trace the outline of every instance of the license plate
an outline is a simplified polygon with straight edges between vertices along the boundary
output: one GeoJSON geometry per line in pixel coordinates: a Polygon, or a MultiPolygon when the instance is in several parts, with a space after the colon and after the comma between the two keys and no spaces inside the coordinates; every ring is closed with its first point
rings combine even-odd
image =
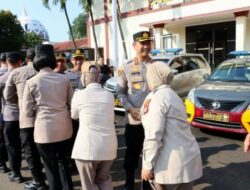
{"type": "Polygon", "coordinates": [[[122,107],[121,101],[119,99],[115,99],[115,107],[122,107]]]}
{"type": "Polygon", "coordinates": [[[229,115],[224,113],[218,113],[204,112],[203,114],[203,118],[207,120],[210,120],[222,122],[229,122],[229,115]]]}

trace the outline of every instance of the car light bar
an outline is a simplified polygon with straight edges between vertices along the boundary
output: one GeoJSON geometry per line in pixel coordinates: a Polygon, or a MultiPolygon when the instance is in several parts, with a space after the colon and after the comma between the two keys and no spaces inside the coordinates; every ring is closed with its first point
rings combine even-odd
{"type": "Polygon", "coordinates": [[[151,50],[151,54],[156,55],[157,54],[172,53],[176,54],[184,50],[181,48],[172,48],[170,49],[153,49],[151,50]]]}
{"type": "Polygon", "coordinates": [[[250,55],[250,51],[233,51],[229,53],[229,55],[238,56],[249,56],[250,55]]]}

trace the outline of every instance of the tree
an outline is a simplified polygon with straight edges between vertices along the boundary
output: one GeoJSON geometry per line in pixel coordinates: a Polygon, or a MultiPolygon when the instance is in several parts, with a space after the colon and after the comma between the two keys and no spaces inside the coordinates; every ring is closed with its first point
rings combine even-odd
{"type": "MultiPolygon", "coordinates": [[[[72,26],[72,30],[73,34],[76,39],[80,39],[86,37],[87,30],[86,25],[86,15],[85,15],[81,13],[78,17],[74,19],[72,26]]],[[[71,39],[71,34],[70,37],[71,39]]]]}
{"type": "Polygon", "coordinates": [[[2,10],[0,12],[0,52],[13,51],[19,51],[21,48],[23,44],[24,38],[24,32],[22,28],[20,23],[15,15],[13,15],[10,11],[6,11],[2,10]]]}
{"type": "MultiPolygon", "coordinates": [[[[69,19],[67,10],[66,3],[67,0],[53,0],[53,2],[51,2],[55,5],[57,5],[60,1],[60,7],[63,11],[64,9],[64,11],[67,21],[71,36],[71,38],[73,42],[75,48],[77,48],[76,44],[74,39],[75,39],[73,34],[71,25],[69,19]]],[[[41,0],[43,1],[43,5],[48,8],[50,9],[49,4],[49,0],[41,0]]]]}
{"type": "Polygon", "coordinates": [[[98,61],[96,60],[100,57],[100,53],[98,49],[97,38],[96,39],[95,25],[94,21],[93,14],[92,10],[93,4],[92,0],[81,0],[79,1],[80,3],[83,7],[86,12],[89,13],[91,19],[92,25],[92,31],[94,39],[95,45],[95,61],[98,61]]]}
{"type": "Polygon", "coordinates": [[[41,44],[42,44],[42,41],[40,37],[34,32],[28,32],[24,34],[24,46],[27,50],[29,48],[34,48],[36,45],[41,44]]]}

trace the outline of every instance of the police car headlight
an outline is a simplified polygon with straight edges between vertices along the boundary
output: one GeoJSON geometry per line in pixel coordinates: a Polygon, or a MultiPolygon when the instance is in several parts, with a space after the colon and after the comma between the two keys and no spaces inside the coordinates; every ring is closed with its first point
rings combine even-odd
{"type": "Polygon", "coordinates": [[[188,94],[188,95],[186,99],[187,100],[194,104],[195,100],[194,102],[194,94],[195,88],[193,88],[193,90],[192,88],[188,94]]]}
{"type": "Polygon", "coordinates": [[[189,93],[186,99],[185,98],[185,103],[187,115],[187,119],[189,123],[190,122],[191,123],[194,118],[195,112],[194,97],[194,93],[195,89],[192,89],[189,93]]]}

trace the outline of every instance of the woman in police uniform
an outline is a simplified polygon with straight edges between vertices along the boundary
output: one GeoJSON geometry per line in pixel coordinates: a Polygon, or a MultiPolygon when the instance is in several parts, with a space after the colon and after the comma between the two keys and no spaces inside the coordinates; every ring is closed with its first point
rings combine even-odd
{"type": "Polygon", "coordinates": [[[35,119],[34,140],[37,146],[39,152],[43,160],[50,190],[63,190],[61,189],[73,190],[71,176],[68,169],[67,150],[69,147],[69,140],[72,135],[72,122],[70,116],[70,106],[73,93],[68,76],[53,72],[56,65],[56,60],[54,54],[54,50],[52,45],[38,45],[35,49],[36,55],[34,59],[34,66],[39,72],[38,74],[28,80],[25,87],[23,101],[24,113],[27,117],[35,119]],[[61,175],[63,180],[61,182],[61,175]]]}
{"type": "Polygon", "coordinates": [[[186,119],[186,114],[184,105],[182,101],[174,91],[170,88],[170,84],[173,79],[173,74],[168,66],[162,62],[155,62],[154,64],[150,64],[147,68],[147,72],[146,76],[149,88],[151,92],[146,98],[141,109],[141,117],[145,133],[145,137],[143,147],[143,167],[141,177],[145,180],[155,179],[157,190],[172,190],[176,189],[181,190],[191,190],[193,186],[192,182],[202,176],[202,165],[199,147],[194,137],[191,132],[190,127],[186,119]]]}

